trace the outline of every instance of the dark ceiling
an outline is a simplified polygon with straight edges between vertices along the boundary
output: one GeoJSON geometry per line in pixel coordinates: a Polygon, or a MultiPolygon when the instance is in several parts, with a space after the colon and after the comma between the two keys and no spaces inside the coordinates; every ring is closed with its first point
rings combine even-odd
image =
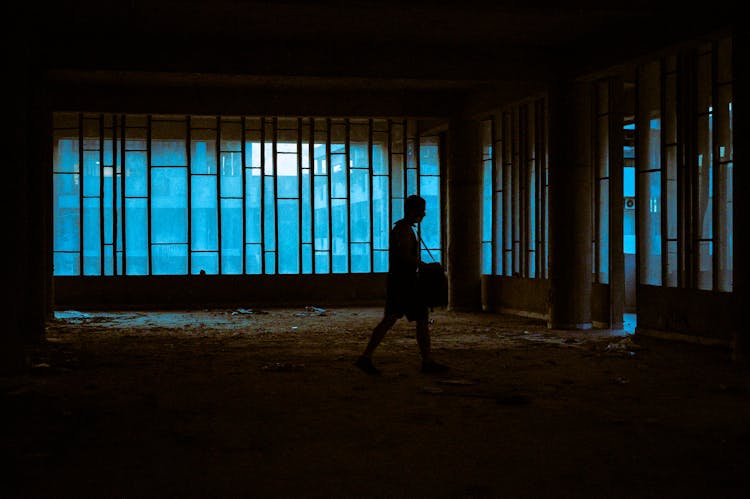
{"type": "Polygon", "coordinates": [[[704,31],[727,22],[734,12],[732,2],[711,2],[711,9],[688,3],[676,9],[664,8],[659,2],[636,0],[625,3],[584,1],[546,2],[503,0],[424,1],[420,0],[279,1],[263,2],[248,0],[133,0],[114,3],[97,1],[59,2],[31,8],[28,28],[37,57],[54,67],[189,70],[251,74],[306,74],[320,76],[376,76],[385,69],[389,58],[421,68],[410,76],[454,78],[465,70],[460,58],[468,58],[475,69],[468,77],[497,77],[502,73],[490,68],[494,64],[517,70],[535,59],[543,63],[558,61],[565,54],[581,61],[602,51],[665,43],[688,32],[704,31]]]}
{"type": "Polygon", "coordinates": [[[656,1],[600,2],[579,0],[566,2],[505,0],[348,0],[278,0],[270,3],[253,0],[124,0],[118,3],[87,0],[46,4],[28,4],[15,27],[27,46],[27,64],[74,90],[84,82],[92,88],[109,85],[246,89],[341,92],[350,88],[361,92],[476,92],[478,88],[512,96],[554,78],[576,75],[605,64],[614,64],[675,42],[727,27],[738,13],[734,2],[715,0],[709,9],[694,3],[673,8],[656,1]]]}

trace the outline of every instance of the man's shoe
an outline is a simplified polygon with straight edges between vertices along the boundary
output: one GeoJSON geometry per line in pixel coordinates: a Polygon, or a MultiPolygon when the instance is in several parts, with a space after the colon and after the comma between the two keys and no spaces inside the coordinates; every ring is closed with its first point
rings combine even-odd
{"type": "Polygon", "coordinates": [[[364,356],[360,356],[353,364],[367,374],[372,375],[376,375],[380,374],[380,370],[375,367],[372,363],[371,359],[364,356]]]}
{"type": "Polygon", "coordinates": [[[433,360],[428,361],[423,361],[422,363],[421,372],[431,374],[448,372],[450,368],[447,366],[439,363],[433,360]]]}

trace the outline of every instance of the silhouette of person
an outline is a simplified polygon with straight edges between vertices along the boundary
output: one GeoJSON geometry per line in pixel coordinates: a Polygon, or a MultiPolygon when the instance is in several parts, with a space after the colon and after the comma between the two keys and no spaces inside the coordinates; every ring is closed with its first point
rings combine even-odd
{"type": "Polygon", "coordinates": [[[387,333],[397,320],[405,316],[409,322],[416,322],[416,337],[422,360],[421,371],[425,373],[438,373],[448,371],[448,367],[435,361],[431,355],[431,342],[429,328],[429,315],[428,308],[418,291],[417,272],[423,265],[419,256],[419,244],[413,229],[414,225],[420,223],[426,214],[426,202],[421,196],[411,195],[404,202],[404,218],[396,222],[390,232],[389,241],[389,268],[387,276],[386,301],[383,318],[374,328],[363,353],[354,363],[356,367],[371,375],[379,374],[380,370],[372,364],[372,355],[387,333]]]}

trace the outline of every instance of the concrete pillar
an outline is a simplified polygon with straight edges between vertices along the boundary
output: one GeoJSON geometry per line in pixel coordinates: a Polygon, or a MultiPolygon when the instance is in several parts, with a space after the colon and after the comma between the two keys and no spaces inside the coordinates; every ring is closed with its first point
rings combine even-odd
{"type": "Polygon", "coordinates": [[[747,362],[750,358],[750,330],[746,327],[747,321],[747,312],[750,308],[750,280],[748,276],[748,255],[750,255],[750,217],[750,199],[747,195],[750,190],[750,174],[747,169],[750,164],[750,144],[748,135],[750,128],[750,91],[748,87],[750,77],[747,65],[747,58],[750,53],[750,34],[740,26],[736,26],[733,38],[733,150],[734,159],[733,178],[733,229],[734,233],[733,264],[733,292],[735,299],[735,328],[733,342],[733,356],[735,360],[747,362]]]}
{"type": "Polygon", "coordinates": [[[550,296],[549,327],[557,329],[587,329],[591,327],[592,261],[592,171],[591,148],[591,93],[588,83],[562,82],[552,86],[549,97],[549,234],[550,296]]]}
{"type": "Polygon", "coordinates": [[[481,234],[480,230],[482,181],[480,133],[479,121],[455,118],[450,120],[447,136],[446,194],[447,200],[447,268],[449,284],[449,301],[448,308],[452,310],[471,311],[481,310],[481,234]]]}

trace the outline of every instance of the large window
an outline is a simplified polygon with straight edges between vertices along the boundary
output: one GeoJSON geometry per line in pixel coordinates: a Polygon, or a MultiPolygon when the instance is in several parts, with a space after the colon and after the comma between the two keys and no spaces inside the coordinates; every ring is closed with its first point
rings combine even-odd
{"type": "Polygon", "coordinates": [[[55,113],[54,118],[54,275],[254,274],[345,273],[385,272],[388,268],[388,233],[392,223],[403,216],[403,200],[412,193],[426,198],[429,210],[420,230],[428,250],[438,261],[441,257],[441,215],[439,143],[436,137],[416,137],[413,123],[402,119],[373,119],[135,115],[55,113]]]}
{"type": "Polygon", "coordinates": [[[482,273],[532,278],[548,278],[548,201],[547,134],[547,121],[545,101],[542,97],[516,105],[482,122],[483,207],[482,214],[482,273]]]}
{"type": "Polygon", "coordinates": [[[640,284],[688,287],[706,290],[732,291],[733,233],[733,211],[732,90],[731,39],[722,39],[678,55],[668,56],[642,65],[638,68],[637,89],[636,141],[639,277],[640,284]]]}

